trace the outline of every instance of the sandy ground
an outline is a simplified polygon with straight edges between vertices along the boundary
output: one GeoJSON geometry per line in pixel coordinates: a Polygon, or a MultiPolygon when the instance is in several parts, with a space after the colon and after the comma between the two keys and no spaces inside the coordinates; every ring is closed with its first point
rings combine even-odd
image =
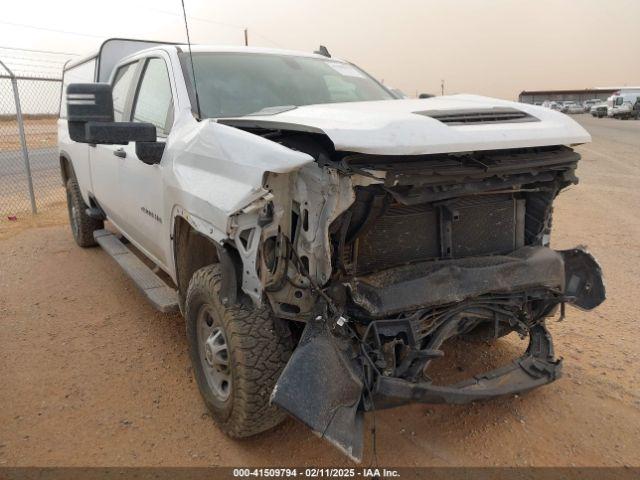
{"type": "MultiPolygon", "coordinates": [[[[0,466],[77,466],[352,465],[341,454],[292,419],[270,432],[245,441],[230,440],[216,428],[199,397],[188,360],[183,320],[179,316],[156,313],[114,263],[101,249],[82,250],[74,245],[63,213],[60,209],[28,221],[0,222],[0,466]]],[[[558,249],[586,243],[604,267],[609,299],[599,310],[587,313],[569,308],[565,322],[549,321],[558,355],[564,357],[564,378],[526,395],[466,406],[414,405],[376,413],[378,462],[383,466],[493,466],[497,465],[580,466],[640,465],[640,348],[637,338],[637,315],[640,309],[640,123],[580,117],[593,135],[594,143],[578,148],[584,157],[578,172],[582,183],[563,193],[557,203],[553,244],[558,249]]],[[[495,366],[518,354],[521,343],[510,336],[490,346],[458,342],[448,347],[453,370],[495,366]]],[[[371,440],[367,435],[364,466],[371,461],[371,440]]]]}
{"type": "MultiPolygon", "coordinates": [[[[57,147],[57,117],[46,117],[42,118],[26,118],[24,121],[24,126],[28,148],[33,149],[40,148],[53,147],[57,147]]],[[[17,150],[21,149],[18,125],[15,119],[0,119],[0,151],[9,150],[17,150]]]]}

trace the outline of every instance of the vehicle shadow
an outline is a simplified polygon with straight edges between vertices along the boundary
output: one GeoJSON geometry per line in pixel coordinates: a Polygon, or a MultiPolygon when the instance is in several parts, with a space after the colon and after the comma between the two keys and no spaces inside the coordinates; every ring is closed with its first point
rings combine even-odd
{"type": "MultiPolygon", "coordinates": [[[[398,444],[407,444],[401,455],[411,461],[412,452],[419,448],[421,457],[426,464],[441,465],[456,464],[457,460],[451,456],[447,449],[437,446],[443,443],[460,443],[471,433],[485,430],[495,425],[496,418],[517,418],[517,412],[514,413],[514,398],[512,396],[466,405],[429,405],[423,404],[409,405],[376,412],[366,414],[364,436],[365,456],[361,465],[368,465],[373,459],[371,427],[377,422],[377,453],[379,460],[398,465],[398,444]],[[450,428],[457,422],[462,422],[462,428],[450,428]]],[[[451,339],[442,346],[446,356],[433,363],[428,372],[436,384],[453,383],[502,366],[521,355],[527,347],[527,340],[520,340],[514,333],[506,337],[490,342],[481,342],[451,339]]],[[[268,449],[269,455],[264,457],[273,462],[275,457],[280,461],[293,465],[300,463],[286,455],[280,456],[281,449],[291,448],[295,451],[305,447],[305,463],[310,459],[317,464],[347,465],[353,463],[347,457],[312,434],[308,428],[294,419],[289,419],[278,427],[251,438],[236,442],[238,448],[255,461],[262,457],[261,450],[268,449]],[[273,445],[278,445],[278,449],[273,449],[273,445]]],[[[521,405],[529,402],[522,397],[516,401],[521,405]]]]}

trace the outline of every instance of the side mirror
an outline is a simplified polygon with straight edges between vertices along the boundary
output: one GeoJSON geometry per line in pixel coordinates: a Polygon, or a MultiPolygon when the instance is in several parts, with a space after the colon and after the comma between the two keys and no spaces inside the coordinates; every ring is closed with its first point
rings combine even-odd
{"type": "Polygon", "coordinates": [[[126,145],[129,141],[140,142],[155,142],[157,137],[156,132],[156,128],[152,123],[130,122],[96,122],[90,121],[85,124],[85,134],[83,143],[100,144],[119,144],[126,145]]]}
{"type": "Polygon", "coordinates": [[[114,122],[114,113],[111,86],[105,83],[68,84],[66,95],[67,105],[67,115],[69,134],[72,140],[80,143],[103,144],[126,144],[131,141],[141,141],[152,142],[156,140],[156,130],[154,124],[135,122],[114,122]]]}
{"type": "Polygon", "coordinates": [[[69,134],[73,141],[85,143],[89,143],[86,139],[86,124],[93,121],[100,122],[114,122],[114,114],[111,87],[109,84],[101,83],[91,83],[89,84],[69,84],[66,91],[67,115],[69,134]]]}

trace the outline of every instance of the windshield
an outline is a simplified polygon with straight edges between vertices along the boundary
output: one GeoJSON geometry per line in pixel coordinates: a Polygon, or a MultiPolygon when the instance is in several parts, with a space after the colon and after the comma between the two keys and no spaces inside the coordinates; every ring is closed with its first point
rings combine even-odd
{"type": "MultiPolygon", "coordinates": [[[[271,54],[237,53],[199,53],[193,53],[193,59],[200,109],[203,118],[233,117],[254,114],[273,114],[304,105],[362,101],[391,100],[395,97],[380,84],[360,69],[350,64],[329,59],[271,54]]],[[[188,54],[182,54],[183,69],[193,85],[192,72],[188,54]]]]}

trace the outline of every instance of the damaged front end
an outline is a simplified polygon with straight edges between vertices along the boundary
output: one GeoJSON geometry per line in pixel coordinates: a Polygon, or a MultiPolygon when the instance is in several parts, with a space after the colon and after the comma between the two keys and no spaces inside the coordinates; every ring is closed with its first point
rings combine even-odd
{"type": "MultiPolygon", "coordinates": [[[[449,274],[447,296],[466,299],[442,305],[436,305],[390,318],[375,319],[365,324],[348,320],[344,317],[319,316],[307,324],[299,344],[277,383],[271,401],[293,415],[356,461],[361,460],[363,451],[363,415],[366,411],[394,407],[408,403],[463,404],[505,395],[525,392],[556,380],[561,375],[561,361],[555,358],[551,336],[545,326],[544,319],[554,312],[559,303],[568,302],[585,309],[604,299],[604,290],[599,269],[593,258],[582,248],[558,253],[543,246],[531,250],[526,248],[512,260],[506,260],[507,268],[496,269],[491,265],[465,267],[443,266],[436,273],[420,278],[420,282],[402,286],[415,289],[429,298],[429,276],[436,287],[449,274]],[[435,385],[427,373],[432,361],[443,356],[442,344],[451,337],[470,335],[487,341],[513,331],[529,340],[528,347],[523,355],[504,366],[446,386],[435,385]],[[561,283],[540,288],[531,286],[522,291],[476,294],[475,290],[484,284],[510,291],[509,281],[516,291],[545,273],[561,283]],[[582,287],[567,295],[571,281],[564,283],[565,276],[582,287]],[[586,264],[594,266],[588,273],[581,267],[586,264]]],[[[396,298],[388,292],[380,292],[379,299],[396,298]]],[[[415,290],[406,290],[405,298],[414,298],[415,290]]],[[[395,293],[402,297],[402,288],[396,288],[395,293]]]]}
{"type": "Polygon", "coordinates": [[[241,216],[236,219],[236,241],[243,259],[249,258],[251,267],[243,274],[243,288],[253,299],[265,298],[276,316],[300,324],[298,345],[272,392],[271,400],[357,461],[362,458],[363,412],[415,402],[460,404],[527,391],[558,379],[562,363],[556,359],[544,320],[568,304],[590,311],[605,300],[601,268],[584,247],[559,252],[549,248],[552,204],[560,190],[578,181],[574,175],[579,156],[567,147],[544,147],[512,150],[395,157],[336,152],[321,135],[276,131],[255,131],[286,146],[310,154],[316,161],[291,174],[269,174],[264,183],[269,193],[251,223],[241,216]],[[530,341],[524,354],[507,365],[451,385],[436,385],[427,372],[433,361],[444,356],[441,346],[450,338],[466,336],[489,341],[513,332],[530,341]]]}

